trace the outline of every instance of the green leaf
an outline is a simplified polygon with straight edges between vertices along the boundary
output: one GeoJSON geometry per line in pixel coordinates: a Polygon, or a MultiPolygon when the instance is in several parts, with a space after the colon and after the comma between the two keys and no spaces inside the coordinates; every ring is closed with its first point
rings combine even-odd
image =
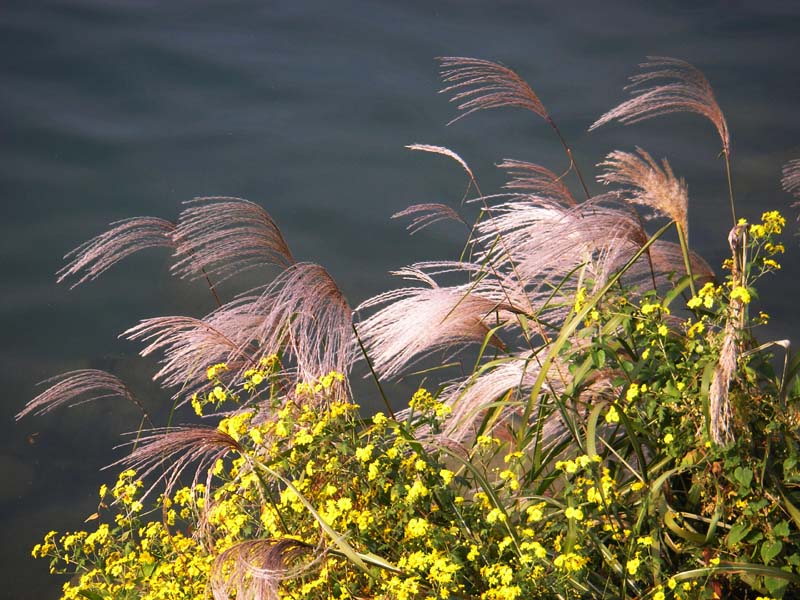
{"type": "Polygon", "coordinates": [[[780,554],[783,546],[782,542],[778,540],[765,542],[761,547],[760,553],[764,564],[768,564],[776,557],[780,554]]]}
{"type": "Polygon", "coordinates": [[[735,469],[734,473],[734,477],[739,484],[744,488],[749,489],[753,478],[753,471],[749,468],[740,466],[735,469]]]}
{"type": "Polygon", "coordinates": [[[771,597],[779,598],[782,597],[785,589],[788,585],[789,582],[785,580],[771,577],[766,577],[764,583],[771,597]]]}
{"type": "Polygon", "coordinates": [[[775,525],[772,531],[773,535],[777,537],[787,537],[790,532],[789,525],[788,521],[784,520],[775,525]]]}
{"type": "Polygon", "coordinates": [[[741,522],[732,526],[726,540],[728,548],[732,548],[742,540],[749,532],[752,526],[746,523],[741,522]]]}
{"type": "Polygon", "coordinates": [[[88,590],[81,590],[77,593],[81,596],[90,600],[104,600],[104,597],[97,592],[92,591],[88,590]]]}
{"type": "Polygon", "coordinates": [[[784,507],[787,511],[791,517],[796,527],[800,528],[800,511],[789,499],[782,489],[779,490],[784,503],[784,507]]]}
{"type": "Polygon", "coordinates": [[[673,577],[677,582],[692,580],[702,580],[706,579],[710,576],[724,573],[733,574],[738,574],[744,578],[745,576],[758,577],[760,576],[785,580],[796,585],[800,582],[800,577],[790,572],[773,567],[749,563],[727,562],[723,562],[714,567],[704,567],[676,573],[673,577]]]}

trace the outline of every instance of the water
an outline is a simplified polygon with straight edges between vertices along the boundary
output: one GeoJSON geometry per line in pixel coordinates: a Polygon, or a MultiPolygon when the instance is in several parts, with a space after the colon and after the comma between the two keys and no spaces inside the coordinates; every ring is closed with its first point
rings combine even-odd
{"type": "MultiPolygon", "coordinates": [[[[713,128],[696,116],[674,116],[627,128],[611,126],[588,135],[588,124],[626,97],[621,86],[646,54],[677,56],[699,65],[711,80],[732,129],[736,191],[740,215],[756,219],[765,208],[787,209],[790,199],[778,188],[780,166],[800,154],[800,62],[800,5],[794,2],[638,3],[559,3],[434,1],[170,2],[75,0],[31,2],[6,0],[0,10],[0,158],[2,294],[0,313],[3,396],[0,444],[0,564],[3,598],[56,598],[59,582],[47,576],[47,565],[29,558],[29,549],[48,529],[76,529],[96,507],[96,487],[110,475],[97,472],[121,452],[110,450],[139,420],[129,407],[107,402],[14,423],[12,417],[36,392],[37,381],[67,370],[90,366],[106,368],[128,379],[153,412],[165,414],[167,397],[147,381],[153,366],[133,359],[138,347],[115,336],[142,318],[166,314],[203,315],[213,303],[203,286],[169,279],[165,252],[151,251],[131,259],[98,281],[72,291],[53,282],[62,254],[115,220],[140,214],[175,218],[181,202],[200,195],[237,195],[262,203],[281,226],[296,256],[325,264],[354,304],[392,285],[387,271],[419,259],[454,256],[460,241],[456,230],[409,237],[389,215],[415,202],[458,202],[464,183],[462,173],[443,159],[405,151],[403,145],[418,142],[451,146],[471,164],[486,191],[502,181],[493,164],[505,157],[532,160],[563,171],[565,160],[549,129],[530,114],[512,110],[490,112],[445,128],[454,113],[439,89],[433,56],[462,55],[501,60],[525,76],[554,115],[586,173],[609,151],[642,145],[656,157],[666,156],[691,187],[691,240],[713,265],[722,261],[729,222],[724,173],[713,128]]],[[[761,337],[798,337],[800,326],[794,308],[800,270],[797,243],[790,241],[782,273],[763,288],[764,303],[776,325],[761,337]]]]}

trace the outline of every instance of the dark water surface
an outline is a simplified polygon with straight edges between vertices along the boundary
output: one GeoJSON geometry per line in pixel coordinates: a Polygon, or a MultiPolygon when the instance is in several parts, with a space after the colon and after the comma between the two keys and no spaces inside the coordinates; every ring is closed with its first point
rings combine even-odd
{"type": "MultiPolygon", "coordinates": [[[[2,404],[0,426],[0,598],[57,598],[59,582],[47,576],[47,564],[29,558],[29,549],[50,529],[76,529],[96,507],[96,488],[112,474],[97,471],[116,456],[121,433],[137,428],[138,416],[128,407],[110,401],[14,423],[13,416],[37,391],[36,382],[67,370],[92,366],[126,377],[154,413],[165,415],[168,397],[148,382],[153,366],[133,358],[139,347],[115,337],[142,318],[168,314],[203,315],[214,306],[204,287],[170,279],[166,252],[151,251],[126,261],[98,281],[70,291],[54,282],[63,254],[115,220],[140,214],[176,218],[181,202],[200,195],[234,195],[260,202],[280,224],[297,258],[325,264],[354,304],[392,285],[387,271],[419,259],[455,256],[461,234],[444,228],[410,238],[390,214],[416,202],[459,202],[465,183],[457,167],[440,158],[408,152],[403,145],[417,142],[450,146],[469,162],[487,192],[502,181],[493,164],[506,157],[539,162],[559,172],[567,165],[550,130],[530,114],[512,110],[487,112],[445,128],[454,111],[438,90],[435,56],[464,55],[503,61],[528,80],[552,112],[587,173],[608,151],[641,145],[657,157],[666,156],[691,187],[691,243],[715,266],[725,257],[729,217],[719,143],[712,126],[693,115],[679,115],[629,127],[610,126],[588,135],[587,125],[626,96],[621,86],[646,54],[674,56],[694,62],[711,80],[732,130],[735,184],[740,215],[754,219],[765,209],[786,209],[795,233],[795,213],[779,186],[780,167],[800,154],[800,2],[644,2],[293,1],[4,1],[0,9],[0,247],[2,404]]],[[[762,337],[800,337],[800,320],[796,315],[800,270],[797,240],[788,240],[783,272],[763,287],[762,302],[775,324],[762,337]]],[[[257,277],[222,289],[226,297],[259,281],[257,277]]]]}

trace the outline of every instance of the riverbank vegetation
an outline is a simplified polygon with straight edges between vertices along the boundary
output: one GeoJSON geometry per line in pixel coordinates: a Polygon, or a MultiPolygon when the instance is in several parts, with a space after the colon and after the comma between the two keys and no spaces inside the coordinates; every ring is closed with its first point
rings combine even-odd
{"type": "MultiPolygon", "coordinates": [[[[59,278],[83,284],[134,251],[160,246],[172,249],[176,276],[205,279],[219,306],[204,318],[157,316],[124,333],[162,361],[155,378],[174,393],[176,414],[196,415],[200,424],[157,426],[145,412],[128,456],[115,465],[117,477],[99,490],[98,511],[84,531],[47,533],[32,555],[50,561],[52,572],[70,574],[62,598],[344,598],[513,600],[519,598],[789,598],[800,591],[800,385],[800,362],[787,340],[758,340],[758,330],[770,317],[756,308],[758,279],[779,275],[786,218],[769,206],[755,223],[737,217],[733,190],[730,132],[710,85],[700,71],[680,60],[652,57],[631,80],[631,97],[590,126],[629,123],[680,111],[702,116],[719,134],[720,167],[726,173],[731,223],[729,258],[713,268],[691,250],[688,185],[670,167],[641,148],[613,151],[599,163],[597,178],[608,190],[593,197],[569,145],[540,98],[517,73],[495,62],[451,56],[440,60],[445,93],[458,105],[458,119],[489,108],[516,107],[532,113],[559,137],[569,167],[560,175],[538,164],[506,159],[507,184],[497,193],[483,194],[470,166],[449,148],[424,144],[408,146],[464,173],[467,193],[450,204],[416,204],[394,216],[409,220],[412,234],[448,219],[465,224],[465,242],[452,259],[416,263],[396,272],[405,284],[352,307],[323,266],[297,260],[272,217],[259,205],[237,198],[201,198],[188,203],[177,223],[148,217],[121,222],[71,253],[59,278]],[[272,282],[223,304],[214,284],[265,263],[282,269],[272,282]],[[354,363],[370,373],[385,409],[375,415],[361,412],[348,380],[354,363]],[[382,382],[402,375],[419,387],[400,411],[388,398],[382,382]]],[[[60,376],[19,414],[49,411],[76,401],[116,396],[141,405],[120,379],[86,369],[60,376]]],[[[789,195],[800,193],[800,161],[785,166],[782,184],[789,195]]]]}

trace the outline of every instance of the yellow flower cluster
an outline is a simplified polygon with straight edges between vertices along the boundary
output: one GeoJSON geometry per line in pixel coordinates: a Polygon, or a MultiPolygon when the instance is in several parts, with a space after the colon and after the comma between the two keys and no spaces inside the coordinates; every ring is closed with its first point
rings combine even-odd
{"type": "Polygon", "coordinates": [[[419,388],[413,395],[409,403],[410,408],[422,414],[431,414],[440,419],[444,418],[449,415],[452,411],[451,407],[437,400],[429,391],[424,388],[419,388]]]}
{"type": "MultiPolygon", "coordinates": [[[[135,598],[145,600],[199,600],[208,596],[207,582],[214,555],[198,541],[177,531],[170,531],[166,523],[159,521],[143,523],[139,516],[141,502],[137,499],[143,486],[133,470],[125,470],[119,477],[111,492],[119,509],[115,519],[116,526],[101,521],[94,531],[81,531],[68,533],[56,539],[58,534],[52,530],[33,550],[33,557],[51,558],[51,572],[73,572],[76,576],[62,586],[62,600],[82,600],[86,598],[135,598]]],[[[196,497],[191,490],[185,488],[177,492],[172,500],[163,499],[163,507],[185,504],[197,510],[196,497]]],[[[107,493],[108,487],[104,485],[99,492],[102,499],[107,493]]]]}
{"type": "Polygon", "coordinates": [[[692,309],[696,309],[703,305],[707,309],[713,308],[716,299],[721,295],[722,291],[721,286],[716,286],[712,283],[708,282],[698,291],[696,296],[694,296],[687,302],[687,306],[692,309]]]}
{"type": "Polygon", "coordinates": [[[344,375],[336,371],[332,371],[312,381],[298,383],[295,388],[295,395],[299,397],[306,396],[311,396],[322,393],[331,393],[335,383],[340,383],[344,382],[344,375]]]}

